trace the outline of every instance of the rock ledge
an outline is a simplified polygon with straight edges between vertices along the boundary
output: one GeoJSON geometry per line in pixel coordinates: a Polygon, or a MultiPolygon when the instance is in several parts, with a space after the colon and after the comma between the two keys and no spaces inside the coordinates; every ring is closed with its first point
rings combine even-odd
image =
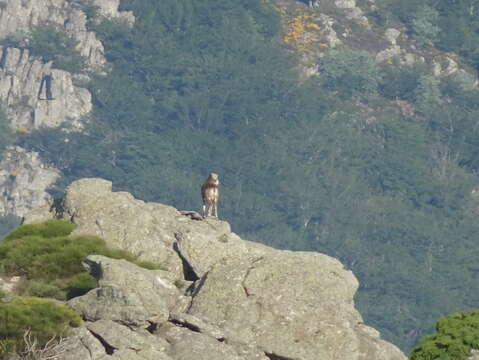
{"type": "Polygon", "coordinates": [[[146,270],[125,261],[91,254],[85,261],[85,268],[99,280],[99,287],[80,297],[70,300],[69,305],[82,314],[86,321],[85,326],[75,331],[67,342],[63,359],[103,359],[109,357],[118,359],[209,360],[266,360],[270,359],[303,360],[407,360],[395,346],[380,339],[377,331],[365,325],[354,305],[353,297],[358,287],[357,279],[335,259],[319,253],[282,251],[242,239],[231,231],[228,223],[210,218],[199,220],[166,205],[144,202],[125,192],[112,192],[112,182],[100,179],[82,179],[71,184],[67,189],[61,205],[56,208],[40,207],[26,216],[25,223],[41,221],[54,217],[70,220],[78,225],[73,234],[91,234],[103,237],[109,245],[127,250],[144,259],[162,264],[165,270],[146,270]]]}

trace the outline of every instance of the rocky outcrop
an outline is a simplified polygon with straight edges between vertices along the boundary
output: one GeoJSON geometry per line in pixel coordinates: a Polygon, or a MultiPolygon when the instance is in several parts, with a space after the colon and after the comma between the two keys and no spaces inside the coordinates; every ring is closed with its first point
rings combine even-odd
{"type": "Polygon", "coordinates": [[[479,350],[474,349],[472,350],[471,351],[471,356],[466,359],[467,360],[479,360],[479,350]]]}
{"type": "Polygon", "coordinates": [[[92,3],[98,7],[99,13],[102,16],[108,18],[118,18],[122,20],[131,25],[133,25],[135,21],[134,14],[130,11],[119,11],[120,4],[120,0],[92,0],[92,3]]]}
{"type": "MultiPolygon", "coordinates": [[[[120,18],[132,26],[135,20],[132,13],[119,11],[120,0],[89,0],[85,1],[73,0],[0,0],[0,40],[13,37],[25,45],[23,49],[6,46],[0,47],[0,101],[7,114],[12,130],[18,132],[26,132],[43,127],[56,127],[63,125],[75,130],[81,129],[85,117],[92,109],[91,94],[79,84],[88,77],[84,74],[80,75],[53,68],[51,62],[45,63],[40,59],[31,56],[26,41],[25,34],[35,26],[43,24],[55,24],[67,34],[78,41],[77,49],[86,60],[88,71],[102,71],[105,64],[104,47],[87,25],[103,18],[120,18]],[[93,18],[88,18],[85,9],[96,10],[97,15],[93,18]],[[45,90],[47,76],[49,80],[49,91],[48,97],[45,90]]],[[[22,216],[33,207],[51,200],[45,190],[59,177],[59,171],[43,164],[36,153],[31,153],[17,147],[8,151],[3,157],[0,167],[0,191],[3,195],[0,205],[0,216],[9,214],[22,216]]],[[[89,17],[95,12],[89,11],[89,17]]]]}
{"type": "Polygon", "coordinates": [[[381,340],[378,332],[364,324],[360,315],[354,307],[354,295],[359,285],[351,271],[345,269],[339,261],[319,253],[282,251],[244,240],[232,233],[227,223],[212,218],[202,219],[187,212],[180,212],[169,206],[141,201],[124,192],[112,192],[112,183],[99,179],[81,179],[68,187],[61,206],[51,210],[47,207],[40,208],[25,217],[25,223],[57,217],[73,221],[78,226],[73,234],[92,234],[104,237],[109,245],[131,251],[142,258],[161,263],[166,270],[147,270],[122,260],[115,260],[95,255],[89,256],[84,263],[86,269],[99,280],[99,287],[69,302],[70,306],[81,313],[86,322],[84,327],[71,335],[63,359],[101,359],[106,358],[130,359],[213,360],[217,359],[246,360],[291,359],[300,360],[406,360],[405,356],[393,345],[381,340]]]}
{"type": "Polygon", "coordinates": [[[33,208],[43,205],[48,204],[51,197],[45,190],[56,181],[59,176],[59,171],[52,167],[43,163],[38,154],[34,152],[30,152],[20,147],[10,147],[4,154],[3,160],[0,163],[0,191],[2,195],[0,198],[0,214],[16,214],[19,216],[23,216],[33,208]]]}
{"type": "MultiPolygon", "coordinates": [[[[90,93],[85,89],[75,85],[73,75],[65,71],[53,69],[51,63],[44,63],[37,59],[31,57],[27,49],[22,50],[3,46],[0,50],[0,98],[6,105],[12,129],[36,129],[42,126],[55,127],[65,122],[74,127],[80,127],[79,120],[92,109],[90,93]],[[52,76],[52,98],[48,99],[41,94],[42,84],[47,74],[52,76]]],[[[59,0],[10,0],[1,3],[0,10],[0,37],[5,38],[13,36],[20,37],[22,33],[28,32],[33,27],[40,24],[55,24],[67,34],[78,41],[78,49],[80,53],[86,60],[90,70],[101,70],[105,62],[103,45],[96,37],[95,33],[89,30],[87,22],[95,19],[89,19],[83,10],[85,6],[96,7],[100,16],[122,18],[131,25],[134,21],[134,16],[129,12],[118,12],[119,0],[98,0],[87,2],[59,0]]]]}
{"type": "Polygon", "coordinates": [[[63,123],[67,123],[74,128],[81,128],[80,119],[92,109],[91,96],[88,90],[74,85],[73,74],[60,70],[52,69],[51,63],[43,63],[39,60],[31,57],[28,50],[0,47],[0,56],[2,60],[0,66],[0,98],[6,106],[11,128],[18,131],[28,131],[42,127],[57,127],[63,123]],[[41,92],[42,84],[46,74],[50,75],[53,79],[51,88],[53,99],[47,99],[41,92]]]}

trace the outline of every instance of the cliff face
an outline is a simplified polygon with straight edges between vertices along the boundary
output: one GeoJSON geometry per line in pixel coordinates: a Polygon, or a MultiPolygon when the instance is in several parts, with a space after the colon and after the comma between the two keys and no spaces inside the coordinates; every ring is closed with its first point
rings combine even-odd
{"type": "Polygon", "coordinates": [[[76,330],[67,341],[63,359],[103,359],[107,354],[119,359],[209,359],[219,359],[371,360],[405,360],[405,356],[393,345],[382,340],[376,330],[365,325],[352,300],[358,287],[357,279],[335,259],[318,253],[282,251],[241,239],[231,231],[228,223],[211,218],[203,219],[194,213],[182,212],[165,205],[140,201],[123,192],[112,192],[110,182],[99,179],[84,179],[75,182],[68,187],[61,206],[55,209],[43,206],[30,213],[24,221],[33,222],[55,217],[71,220],[78,226],[74,234],[94,234],[103,237],[109,245],[130,251],[141,258],[162,264],[165,270],[145,270],[125,261],[93,255],[85,259],[84,267],[99,280],[99,287],[80,297],[73,299],[68,303],[86,319],[85,326],[76,330]]]}
{"type": "Polygon", "coordinates": [[[51,63],[43,63],[39,60],[31,57],[28,50],[3,47],[0,51],[0,55],[3,60],[0,72],[0,97],[7,106],[7,111],[12,129],[21,131],[37,129],[41,127],[56,127],[66,122],[76,128],[82,127],[78,120],[92,110],[91,95],[88,90],[74,85],[72,74],[62,70],[52,69],[51,63]],[[52,89],[53,100],[48,100],[41,96],[41,87],[45,74],[51,75],[54,79],[52,89]]]}
{"type": "Polygon", "coordinates": [[[4,158],[0,163],[0,184],[4,194],[0,200],[0,213],[7,214],[23,214],[38,206],[43,205],[50,197],[45,191],[59,176],[59,171],[56,169],[43,164],[38,154],[33,152],[29,152],[19,147],[15,147],[4,153],[4,158]]]}
{"type": "MultiPolygon", "coordinates": [[[[81,119],[92,110],[91,95],[88,90],[77,85],[84,75],[75,75],[65,71],[52,68],[52,62],[44,63],[39,59],[31,56],[27,49],[19,49],[6,46],[0,48],[0,99],[7,113],[12,131],[26,132],[43,127],[56,127],[63,124],[67,124],[74,129],[82,129],[81,119]],[[53,78],[51,89],[53,97],[50,101],[41,95],[42,85],[47,74],[53,78]]],[[[95,32],[89,31],[87,15],[82,11],[82,5],[87,2],[60,0],[9,0],[0,2],[0,35],[3,39],[13,35],[18,37],[40,24],[55,24],[67,34],[78,41],[78,51],[85,57],[89,71],[100,71],[105,64],[103,44],[96,38],[95,32]]],[[[20,147],[13,147],[8,150],[0,164],[0,191],[5,195],[0,208],[0,215],[12,214],[22,216],[34,206],[49,199],[46,189],[56,180],[59,172],[42,163],[37,153],[29,153],[20,147]],[[11,176],[11,170],[21,169],[21,175],[11,176]]],[[[130,12],[118,12],[119,0],[95,0],[88,4],[97,7],[97,17],[121,18],[133,25],[134,17],[130,12]]]]}

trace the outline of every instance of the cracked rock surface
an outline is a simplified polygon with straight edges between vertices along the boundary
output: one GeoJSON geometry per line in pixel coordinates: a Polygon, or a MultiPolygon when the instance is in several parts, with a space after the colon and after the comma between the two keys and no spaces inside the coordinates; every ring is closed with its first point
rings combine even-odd
{"type": "Polygon", "coordinates": [[[98,255],[89,255],[83,264],[98,281],[99,287],[82,296],[73,299],[68,303],[71,307],[82,315],[85,320],[94,321],[106,319],[119,322],[133,326],[146,328],[151,323],[161,323],[167,321],[169,317],[169,312],[182,306],[186,307],[189,302],[180,292],[173,283],[169,272],[158,270],[146,270],[124,260],[117,260],[98,255]]]}
{"type": "Polygon", "coordinates": [[[89,255],[84,263],[85,268],[98,279],[99,287],[82,296],[69,301],[69,305],[82,314],[86,326],[71,333],[62,359],[221,360],[406,360],[405,356],[393,345],[382,340],[376,330],[364,324],[360,314],[355,308],[353,299],[358,286],[355,276],[337,260],[319,253],[283,251],[241,239],[231,231],[228,223],[214,219],[197,219],[166,205],[143,202],[124,192],[112,192],[112,183],[101,179],[82,179],[71,184],[67,189],[61,206],[55,208],[41,207],[26,216],[26,223],[57,217],[73,221],[77,226],[74,233],[98,235],[106,239],[108,245],[130,251],[142,258],[161,263],[166,270],[146,270],[124,260],[116,260],[96,255],[89,255]]]}

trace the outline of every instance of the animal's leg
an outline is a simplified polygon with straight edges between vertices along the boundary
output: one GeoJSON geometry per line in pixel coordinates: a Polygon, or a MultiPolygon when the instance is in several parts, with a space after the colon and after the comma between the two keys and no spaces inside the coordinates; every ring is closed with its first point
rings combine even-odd
{"type": "Polygon", "coordinates": [[[215,202],[212,206],[214,208],[212,209],[213,215],[214,217],[218,218],[217,204],[215,202]]]}
{"type": "Polygon", "coordinates": [[[207,205],[207,215],[205,216],[209,216],[208,217],[212,215],[212,206],[209,202],[207,205]]]}
{"type": "Polygon", "coordinates": [[[207,216],[206,210],[207,212],[207,208],[206,204],[203,204],[203,216],[207,216]]]}

